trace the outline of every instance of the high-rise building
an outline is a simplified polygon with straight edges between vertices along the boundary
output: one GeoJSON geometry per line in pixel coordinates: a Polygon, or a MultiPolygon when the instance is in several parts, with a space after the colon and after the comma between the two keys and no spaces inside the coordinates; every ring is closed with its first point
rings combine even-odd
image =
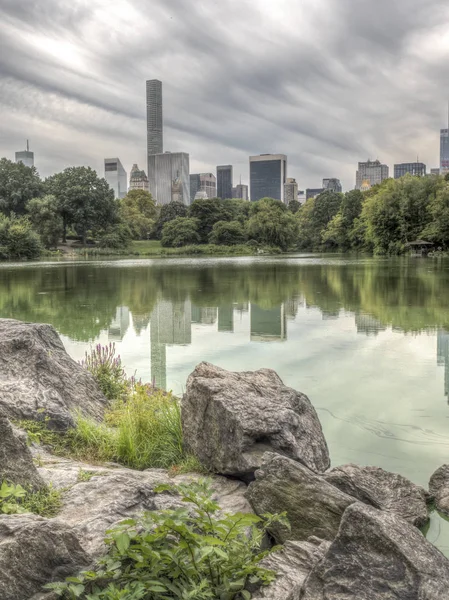
{"type": "Polygon", "coordinates": [[[147,155],[163,153],[163,117],[162,94],[162,82],[158,80],[155,79],[146,81],[146,96],[147,118],[147,155]]]}
{"type": "Polygon", "coordinates": [[[402,177],[406,175],[406,174],[410,174],[414,176],[426,176],[426,164],[419,162],[415,162],[413,163],[403,163],[394,165],[394,178],[397,179],[402,177]]]}
{"type": "Polygon", "coordinates": [[[165,205],[170,203],[173,199],[174,194],[178,199],[181,195],[183,204],[190,205],[189,154],[180,152],[173,153],[168,152],[161,154],[152,154],[148,156],[148,168],[149,190],[158,205],[165,205]]]}
{"type": "Polygon", "coordinates": [[[25,166],[29,167],[33,167],[34,165],[34,153],[29,150],[29,142],[27,139],[27,143],[26,150],[23,151],[19,151],[15,153],[15,163],[22,162],[25,166]]]}
{"type": "Polygon", "coordinates": [[[201,192],[202,198],[213,198],[217,197],[216,178],[214,174],[210,173],[202,173],[198,174],[190,174],[190,196],[191,202],[194,200],[197,193],[201,192]]]}
{"type": "Polygon", "coordinates": [[[284,186],[284,201],[287,205],[293,200],[297,201],[298,197],[298,185],[295,178],[288,178],[284,186]]]}
{"type": "Polygon", "coordinates": [[[430,175],[440,175],[440,168],[431,168],[430,175]]]}
{"type": "Polygon", "coordinates": [[[233,198],[236,198],[244,200],[248,200],[249,198],[248,189],[248,185],[242,184],[241,183],[236,185],[233,189],[233,198]]]}
{"type": "Polygon", "coordinates": [[[104,161],[104,168],[105,174],[104,176],[110,187],[114,190],[115,198],[123,199],[127,192],[127,174],[120,161],[119,158],[106,158],[104,161]]]}
{"type": "Polygon", "coordinates": [[[340,180],[336,178],[325,178],[322,182],[322,186],[325,191],[331,191],[339,193],[343,192],[342,191],[342,186],[340,180]]]}
{"type": "Polygon", "coordinates": [[[287,177],[287,156],[283,154],[264,154],[257,156],[252,156],[249,158],[250,164],[250,195],[251,201],[257,201],[265,197],[273,198],[284,202],[284,188],[287,177]]]}
{"type": "Polygon", "coordinates": [[[373,161],[369,160],[367,162],[358,162],[358,169],[356,173],[356,189],[361,189],[364,182],[368,181],[371,187],[382,182],[389,177],[389,167],[378,160],[373,161]]]}
{"type": "Polygon", "coordinates": [[[306,191],[306,201],[308,200],[316,197],[325,191],[324,188],[307,188],[306,191]]]}
{"type": "Polygon", "coordinates": [[[441,129],[440,134],[440,172],[442,173],[449,169],[449,128],[447,129],[441,129]]]}
{"type": "Polygon", "coordinates": [[[129,190],[141,189],[145,191],[149,191],[149,185],[148,178],[146,175],[145,171],[139,169],[138,164],[133,164],[130,174],[129,186],[129,190]]]}
{"type": "Polygon", "coordinates": [[[217,197],[221,199],[228,199],[232,198],[233,178],[233,169],[232,165],[222,165],[217,167],[217,176],[216,180],[217,186],[217,197]]]}

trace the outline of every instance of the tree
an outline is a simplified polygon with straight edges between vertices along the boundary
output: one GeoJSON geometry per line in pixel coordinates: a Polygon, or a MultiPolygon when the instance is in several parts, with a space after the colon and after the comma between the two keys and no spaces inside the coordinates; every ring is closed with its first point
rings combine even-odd
{"type": "Polygon", "coordinates": [[[131,190],[120,203],[120,213],[121,219],[128,227],[134,239],[147,239],[154,228],[155,224],[155,219],[157,210],[153,199],[150,193],[140,189],[138,190],[131,190]]]}
{"type": "Polygon", "coordinates": [[[209,236],[209,242],[213,244],[222,245],[232,245],[244,243],[246,239],[245,231],[241,223],[237,221],[220,221],[214,224],[212,231],[209,236]]]}
{"type": "Polygon", "coordinates": [[[330,191],[326,191],[315,198],[310,199],[302,206],[297,215],[299,230],[299,242],[301,247],[311,249],[319,249],[323,241],[323,235],[329,224],[339,211],[343,198],[343,194],[330,191]]]}
{"type": "Polygon", "coordinates": [[[161,244],[165,247],[178,247],[200,243],[201,239],[198,230],[199,225],[197,219],[184,217],[178,217],[168,222],[163,226],[161,244]]]}
{"type": "Polygon", "coordinates": [[[41,198],[36,198],[29,201],[26,208],[31,222],[35,231],[39,234],[42,243],[45,248],[55,248],[62,234],[63,228],[62,218],[59,212],[57,199],[51,195],[47,195],[41,198]]]}
{"type": "Polygon", "coordinates": [[[9,217],[0,214],[0,257],[8,259],[13,258],[24,258],[31,259],[38,258],[41,253],[41,246],[39,237],[37,233],[33,231],[31,224],[27,217],[17,217],[13,216],[9,217]]]}
{"type": "Polygon", "coordinates": [[[295,218],[286,208],[281,202],[271,199],[263,199],[253,204],[251,208],[252,215],[248,223],[247,229],[248,237],[262,244],[277,246],[283,250],[287,250],[297,240],[298,230],[298,224],[295,218]]]}
{"type": "Polygon", "coordinates": [[[181,202],[173,201],[166,205],[164,205],[160,208],[160,212],[156,224],[155,234],[157,239],[161,239],[162,234],[162,230],[165,224],[179,217],[186,217],[188,213],[188,207],[181,202]]]}
{"type": "Polygon", "coordinates": [[[114,198],[114,193],[104,178],[99,178],[96,172],[89,167],[70,167],[61,172],[45,180],[46,189],[57,198],[60,213],[63,220],[63,239],[65,243],[67,226],[73,226],[81,236],[84,245],[86,243],[87,233],[90,229],[101,229],[113,224],[118,221],[118,205],[114,198]]]}
{"type": "Polygon", "coordinates": [[[428,210],[432,220],[426,227],[423,232],[423,237],[432,241],[445,247],[449,246],[449,180],[445,184],[429,202],[428,210]]]}
{"type": "Polygon", "coordinates": [[[195,200],[189,208],[189,217],[198,219],[198,230],[202,243],[207,243],[209,234],[210,234],[215,223],[222,221],[227,221],[232,220],[232,214],[229,210],[230,204],[226,205],[219,199],[216,198],[210,199],[195,200]]]}
{"type": "Polygon", "coordinates": [[[288,205],[288,209],[292,214],[296,214],[299,210],[301,206],[301,205],[298,200],[291,200],[288,205]]]}
{"type": "Polygon", "coordinates": [[[3,157],[0,161],[0,211],[7,215],[15,214],[22,215],[26,213],[26,203],[33,198],[41,196],[43,192],[43,185],[35,168],[26,166],[21,162],[15,163],[3,157]]]}

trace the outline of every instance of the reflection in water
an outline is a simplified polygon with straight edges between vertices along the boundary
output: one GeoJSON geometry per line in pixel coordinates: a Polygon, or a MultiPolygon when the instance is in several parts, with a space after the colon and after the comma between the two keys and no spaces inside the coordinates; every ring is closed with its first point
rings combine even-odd
{"type": "Polygon", "coordinates": [[[114,318],[111,322],[108,329],[108,337],[109,341],[113,342],[118,341],[122,341],[129,327],[130,323],[130,313],[129,308],[125,306],[121,306],[116,308],[116,314],[114,318]]]}
{"type": "Polygon", "coordinates": [[[437,364],[444,367],[445,372],[444,377],[444,392],[446,397],[449,397],[449,333],[444,330],[439,330],[437,336],[437,364]]]}

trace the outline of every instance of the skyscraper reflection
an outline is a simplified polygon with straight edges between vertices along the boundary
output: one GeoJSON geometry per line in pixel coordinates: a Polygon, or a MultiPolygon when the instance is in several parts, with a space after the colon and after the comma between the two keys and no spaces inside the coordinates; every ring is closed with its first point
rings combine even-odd
{"type": "Polygon", "coordinates": [[[449,397],[449,332],[443,330],[439,330],[437,334],[437,364],[444,367],[444,390],[445,396],[449,397]]]}

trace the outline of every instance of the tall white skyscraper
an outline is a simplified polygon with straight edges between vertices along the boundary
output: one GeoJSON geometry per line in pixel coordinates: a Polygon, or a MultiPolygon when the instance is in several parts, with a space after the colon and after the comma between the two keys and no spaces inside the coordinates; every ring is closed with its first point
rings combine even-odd
{"type": "Polygon", "coordinates": [[[26,150],[22,151],[19,151],[15,153],[15,163],[22,162],[25,166],[29,167],[33,167],[34,165],[34,153],[29,150],[29,142],[27,139],[27,145],[26,150]]]}
{"type": "Polygon", "coordinates": [[[104,168],[105,174],[104,176],[110,187],[114,190],[115,198],[124,198],[127,193],[127,174],[120,161],[119,158],[106,158],[104,161],[104,168]]]}
{"type": "Polygon", "coordinates": [[[162,92],[162,82],[158,80],[155,79],[146,81],[146,97],[147,119],[147,155],[163,153],[163,115],[162,92]]]}

